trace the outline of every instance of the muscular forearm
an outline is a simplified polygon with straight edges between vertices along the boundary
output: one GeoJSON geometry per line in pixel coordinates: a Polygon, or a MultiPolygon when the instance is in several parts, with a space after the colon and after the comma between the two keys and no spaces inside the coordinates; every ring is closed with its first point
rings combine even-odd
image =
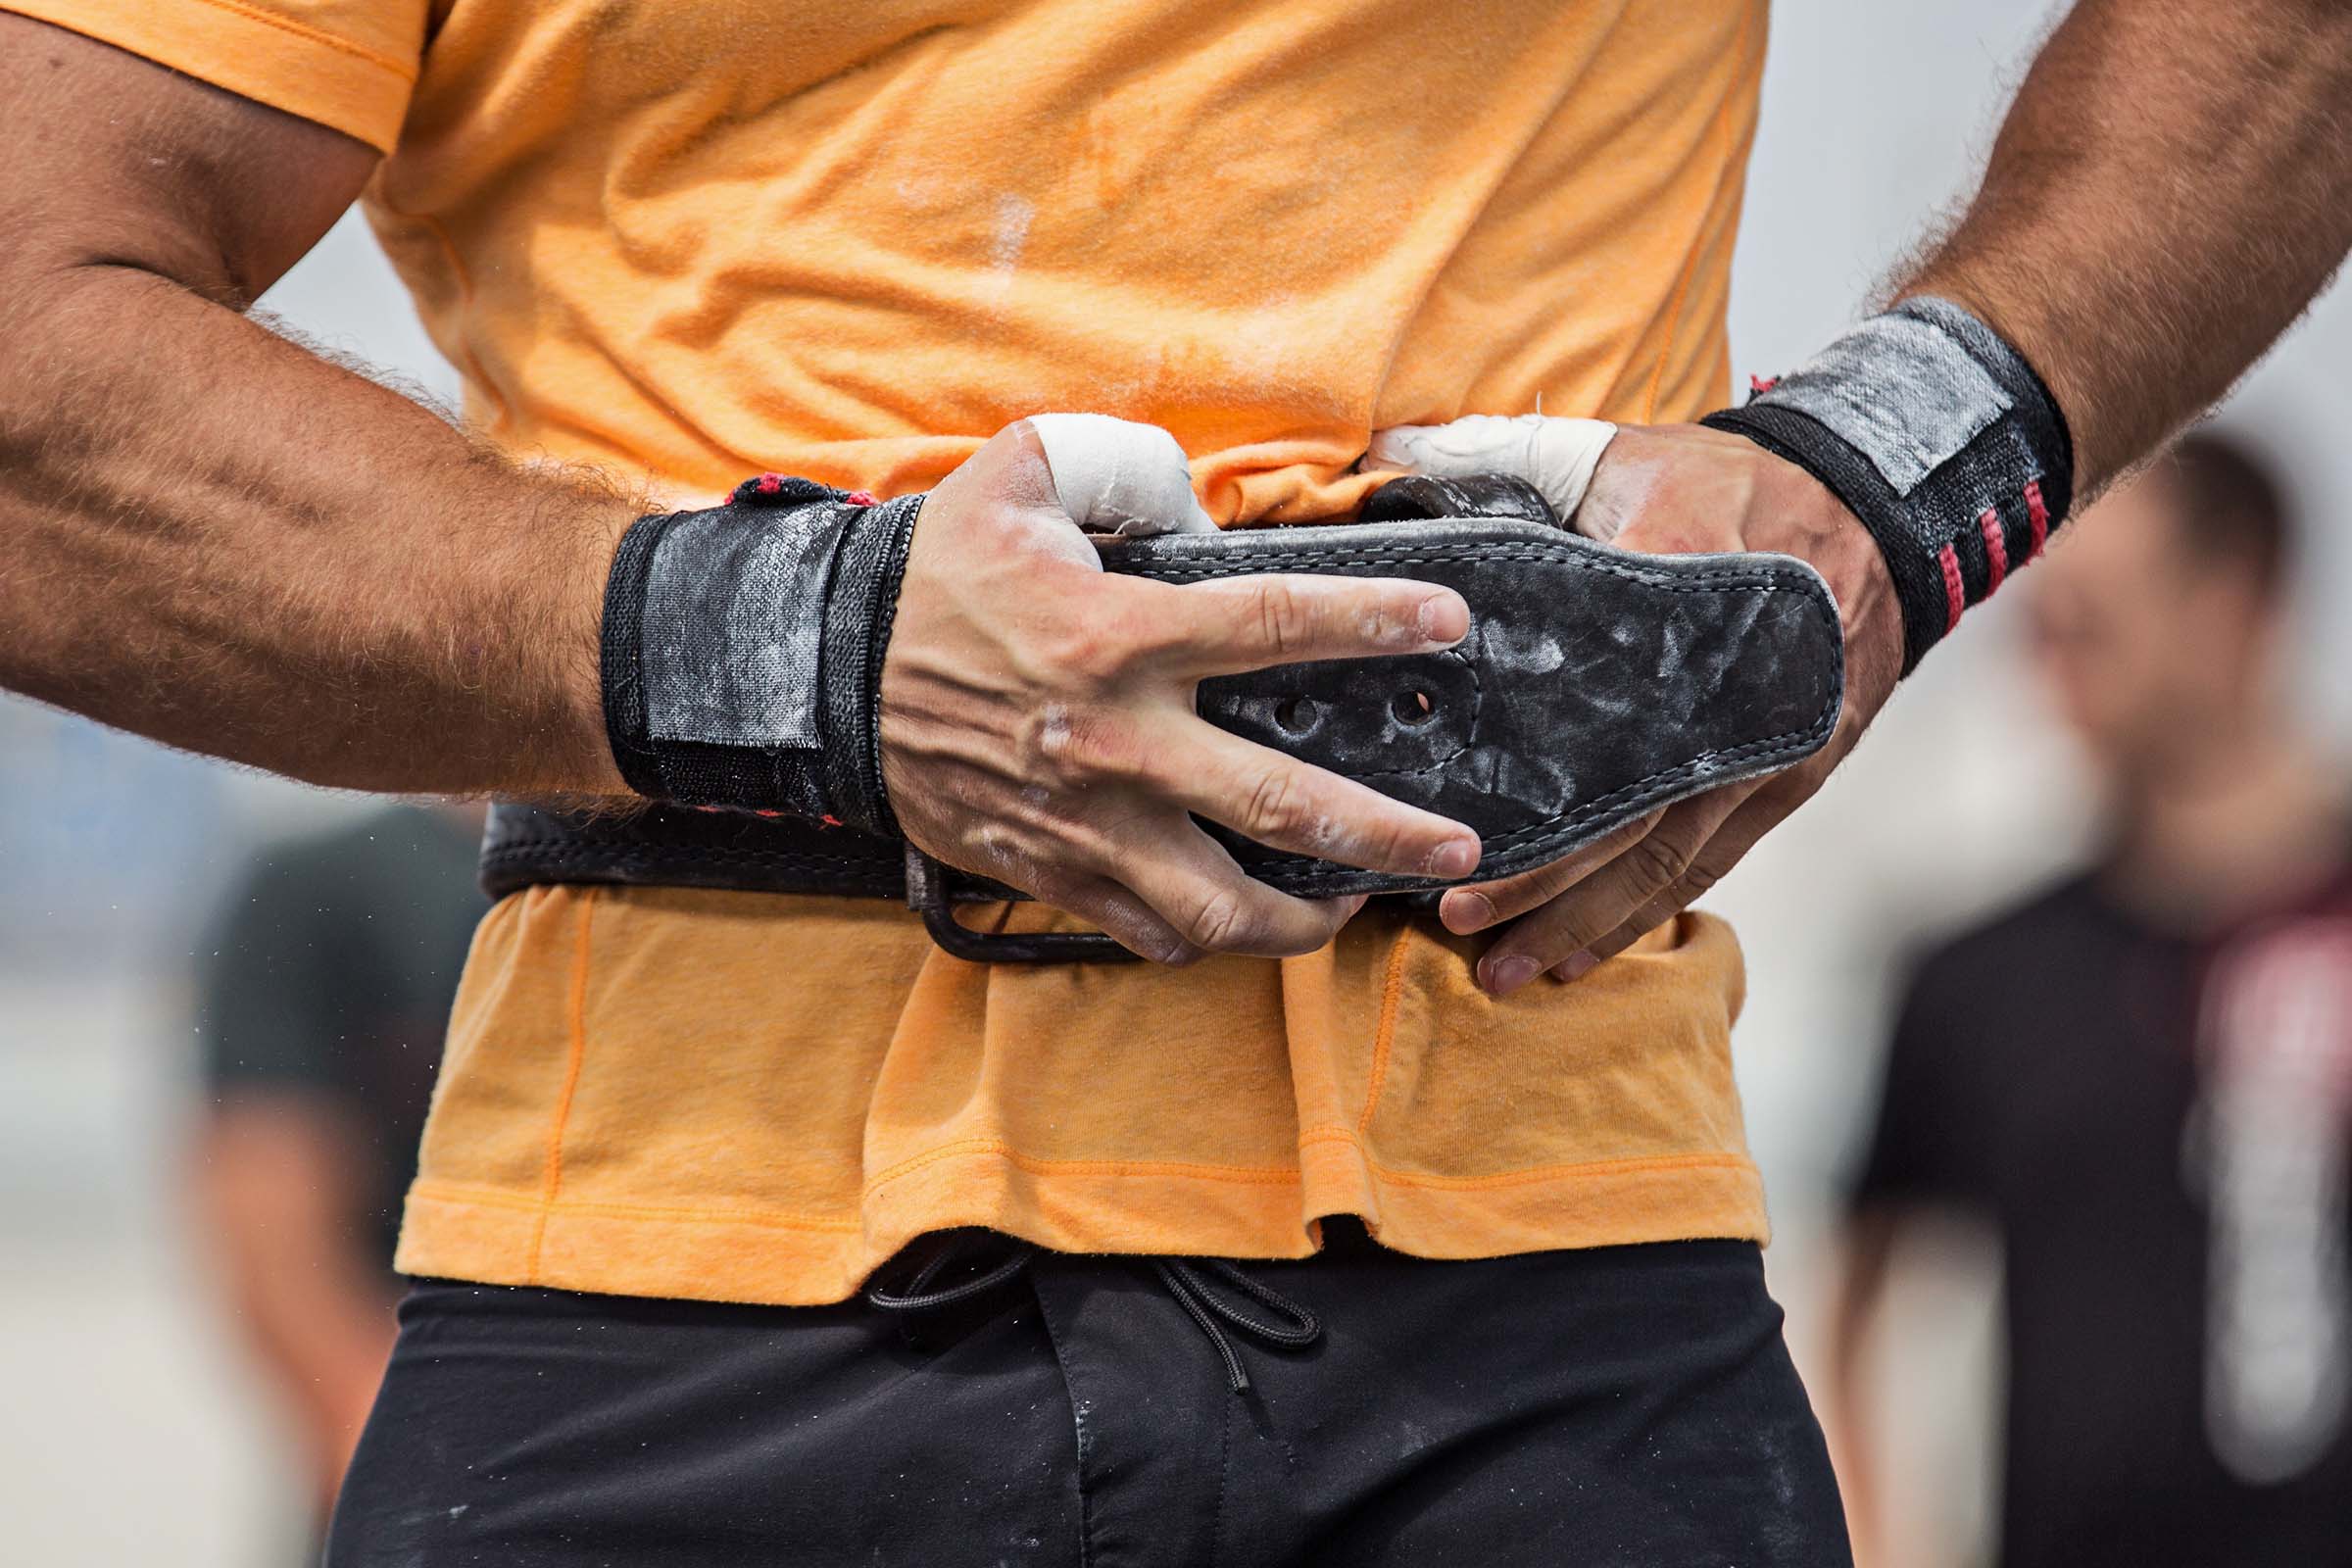
{"type": "Polygon", "coordinates": [[[2219,398],[2311,301],[2352,245],[2352,8],[2330,0],[2082,0],[2050,39],[2027,78],[1997,139],[1982,188],[1955,230],[1903,282],[1901,294],[1943,294],[1971,307],[2018,345],[2049,383],[2073,429],[2079,491],[2087,496],[2219,398]]]}
{"type": "Polygon", "coordinates": [[[401,791],[618,792],[596,699],[596,633],[602,572],[633,508],[599,485],[524,472],[487,454],[425,410],[292,344],[180,282],[137,265],[65,258],[31,277],[20,266],[0,346],[0,684],[157,739],[324,784],[401,791]]]}

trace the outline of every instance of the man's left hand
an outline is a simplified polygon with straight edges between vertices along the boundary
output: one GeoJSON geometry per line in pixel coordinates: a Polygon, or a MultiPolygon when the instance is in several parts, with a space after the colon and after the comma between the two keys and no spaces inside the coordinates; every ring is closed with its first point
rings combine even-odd
{"type": "MultiPolygon", "coordinates": [[[[1455,934],[1499,931],[1478,965],[1479,984],[1500,996],[1545,973],[1572,981],[1681,911],[1729,871],[1756,842],[1817,791],[1885,704],[1900,669],[1903,634],[1892,583],[1877,546],[1851,513],[1808,473],[1741,437],[1691,425],[1623,427],[1609,443],[1570,520],[1578,531],[1627,551],[1659,554],[1768,552],[1793,556],[1820,570],[1838,599],[1846,647],[1844,705],[1830,744],[1802,763],[1776,774],[1736,783],[1670,805],[1549,865],[1506,879],[1451,889],[1441,902],[1441,919],[1455,934]]],[[[1515,471],[1507,457],[1485,471],[1515,471]]]]}

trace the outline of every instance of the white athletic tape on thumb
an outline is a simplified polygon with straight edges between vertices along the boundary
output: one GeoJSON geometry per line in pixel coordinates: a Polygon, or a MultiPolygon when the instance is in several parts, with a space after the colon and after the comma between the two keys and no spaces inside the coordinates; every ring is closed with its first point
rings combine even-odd
{"type": "Polygon", "coordinates": [[[1405,471],[1446,478],[1504,473],[1526,479],[1544,495],[1560,518],[1605,543],[1607,539],[1576,516],[1595,468],[1618,427],[1609,421],[1530,415],[1515,416],[1477,415],[1431,426],[1396,426],[1373,433],[1363,467],[1368,470],[1405,471]]]}
{"type": "Polygon", "coordinates": [[[1214,532],[1216,527],[1194,494],[1186,456],[1174,437],[1161,427],[1098,414],[1050,413],[1031,416],[1030,423],[1044,450],[1062,508],[1085,529],[1136,537],[1177,532],[1214,532]]]}

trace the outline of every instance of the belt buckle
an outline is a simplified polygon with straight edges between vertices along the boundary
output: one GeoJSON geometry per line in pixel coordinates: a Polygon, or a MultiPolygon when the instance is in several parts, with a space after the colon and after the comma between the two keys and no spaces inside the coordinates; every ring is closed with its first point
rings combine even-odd
{"type": "Polygon", "coordinates": [[[1140,957],[1104,933],[992,933],[973,930],[955,919],[948,882],[952,869],[909,842],[905,849],[906,903],[920,915],[934,943],[953,957],[980,963],[1105,963],[1138,961],[1140,957]]]}

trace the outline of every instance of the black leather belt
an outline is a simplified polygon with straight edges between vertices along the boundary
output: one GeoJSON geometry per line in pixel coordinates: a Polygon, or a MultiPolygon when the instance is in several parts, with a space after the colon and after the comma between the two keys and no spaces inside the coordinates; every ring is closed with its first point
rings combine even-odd
{"type": "MultiPolygon", "coordinates": [[[[1485,849],[1478,879],[1504,877],[1550,861],[1675,799],[1787,766],[1825,745],[1838,721],[1842,692],[1842,642],[1835,603],[1818,573],[1791,558],[1762,555],[1663,557],[1623,554],[1547,524],[1512,518],[1446,517],[1101,541],[1105,568],[1176,582],[1268,570],[1407,577],[1455,587],[1472,610],[1469,637],[1445,653],[1283,665],[1200,683],[1198,710],[1214,724],[1475,828],[1485,849]]],[[[580,815],[502,804],[493,814],[482,859],[483,884],[495,896],[537,882],[654,884],[906,899],[947,951],[981,961],[1048,961],[1127,956],[1102,935],[1004,936],[970,932],[952,917],[956,902],[1016,897],[1008,888],[952,871],[902,843],[793,819],[657,808],[631,814],[580,815]]],[[[1371,872],[1272,850],[1207,825],[1250,874],[1295,895],[1433,894],[1440,882],[1371,872]]]]}
{"type": "Polygon", "coordinates": [[[978,932],[958,922],[952,911],[956,904],[1025,899],[1016,890],[945,866],[908,844],[794,818],[655,807],[630,814],[567,811],[500,801],[490,811],[479,866],[481,885],[495,899],[544,882],[706,888],[788,894],[902,899],[921,915],[936,944],[956,956],[985,962],[1124,961],[1136,956],[1105,936],[1090,933],[1006,934],[978,932]]]}

